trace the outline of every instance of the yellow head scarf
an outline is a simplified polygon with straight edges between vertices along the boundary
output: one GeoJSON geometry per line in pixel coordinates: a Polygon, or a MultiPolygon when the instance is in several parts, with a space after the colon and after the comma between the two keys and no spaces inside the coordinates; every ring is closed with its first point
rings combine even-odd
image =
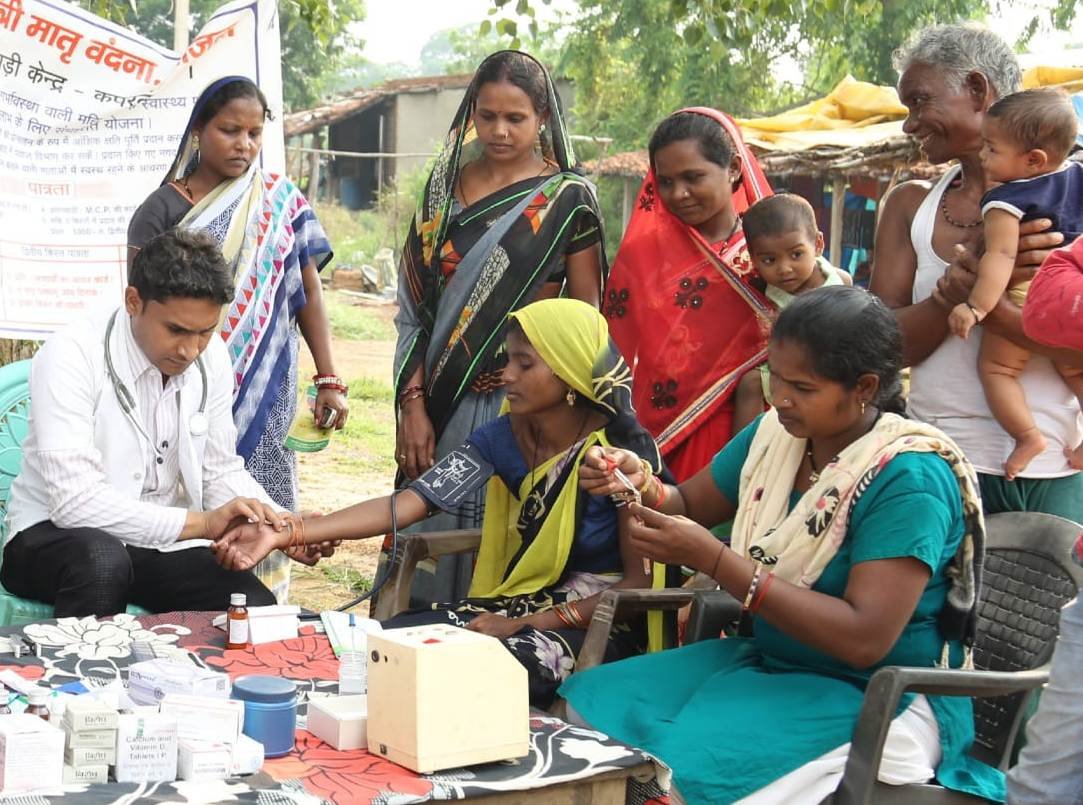
{"type": "Polygon", "coordinates": [[[662,465],[653,439],[636,422],[631,403],[631,373],[609,338],[607,322],[595,307],[573,299],[550,299],[533,303],[512,314],[535,350],[556,375],[610,418],[606,429],[593,432],[582,441],[537,467],[524,479],[516,498],[499,477],[488,481],[482,542],[469,596],[488,598],[534,593],[558,582],[563,575],[577,527],[578,471],[585,450],[595,444],[618,444],[644,457],[659,471],[662,465]],[[538,517],[543,520],[525,549],[520,521],[527,506],[534,526],[538,517]]]}

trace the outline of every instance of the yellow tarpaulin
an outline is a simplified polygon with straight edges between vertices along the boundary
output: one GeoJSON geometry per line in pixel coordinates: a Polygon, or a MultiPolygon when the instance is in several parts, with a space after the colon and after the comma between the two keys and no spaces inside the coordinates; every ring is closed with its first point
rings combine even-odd
{"type": "MultiPolygon", "coordinates": [[[[819,146],[836,146],[841,148],[864,147],[903,135],[902,122],[908,112],[899,100],[895,88],[876,85],[847,76],[827,96],[771,117],[738,120],[746,142],[765,150],[786,151],[801,151],[819,146]]],[[[1023,88],[1060,85],[1070,92],[1083,90],[1083,67],[1074,68],[1038,66],[1027,70],[1023,77],[1023,88]]]]}
{"type": "Polygon", "coordinates": [[[1023,89],[1029,89],[1044,86],[1060,86],[1069,92],[1075,92],[1083,90],[1083,67],[1054,67],[1038,66],[1026,70],[1023,75],[1023,89]]]}
{"type": "Polygon", "coordinates": [[[846,76],[827,96],[771,117],[739,120],[746,141],[770,150],[801,150],[819,145],[836,145],[842,147],[862,146],[901,134],[901,122],[908,110],[900,103],[895,88],[875,85],[846,76]]]}

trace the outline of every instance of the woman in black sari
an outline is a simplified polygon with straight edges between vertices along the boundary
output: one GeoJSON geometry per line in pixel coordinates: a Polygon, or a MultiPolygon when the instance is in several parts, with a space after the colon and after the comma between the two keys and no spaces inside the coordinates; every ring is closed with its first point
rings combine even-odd
{"type": "MultiPolygon", "coordinates": [[[[396,454],[402,477],[414,479],[478,427],[496,418],[500,406],[503,330],[508,314],[535,300],[563,293],[598,307],[605,270],[600,219],[593,187],[574,170],[576,164],[559,100],[548,73],[534,58],[516,51],[501,51],[486,58],[473,78],[430,175],[403,250],[400,269],[395,376],[398,422],[396,454]]],[[[480,492],[451,515],[438,516],[425,523],[426,531],[479,527],[484,509],[480,492]]],[[[469,562],[446,561],[435,595],[443,600],[463,594],[469,575],[469,562]]]]}

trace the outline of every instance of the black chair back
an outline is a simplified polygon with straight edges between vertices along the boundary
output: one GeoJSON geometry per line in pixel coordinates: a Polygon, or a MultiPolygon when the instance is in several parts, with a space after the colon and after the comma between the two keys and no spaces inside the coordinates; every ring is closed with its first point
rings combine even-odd
{"type": "MultiPolygon", "coordinates": [[[[1083,582],[1083,569],[1072,561],[1071,550],[1083,527],[1076,523],[1053,515],[1034,513],[1002,513],[987,517],[987,545],[979,604],[978,632],[973,661],[978,670],[1013,671],[1033,669],[1049,661],[1056,639],[1061,608],[1076,595],[1083,582]]],[[[1008,768],[1028,693],[1023,692],[1009,696],[974,699],[976,737],[972,752],[975,757],[994,767],[1008,768]]]]}

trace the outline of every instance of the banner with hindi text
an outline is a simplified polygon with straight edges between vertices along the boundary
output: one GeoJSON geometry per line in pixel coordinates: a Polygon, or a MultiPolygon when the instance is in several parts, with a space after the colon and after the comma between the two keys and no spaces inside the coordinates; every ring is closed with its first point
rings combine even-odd
{"type": "MultiPolygon", "coordinates": [[[[41,338],[75,318],[119,303],[126,280],[126,231],[132,212],[162,180],[173,159],[194,102],[204,87],[225,74],[252,77],[265,93],[277,122],[282,116],[279,20],[275,0],[237,0],[218,9],[182,55],[62,0],[0,0],[0,338],[41,338]]],[[[279,122],[266,127],[260,161],[266,170],[281,171],[284,165],[282,130],[279,122]]]]}

